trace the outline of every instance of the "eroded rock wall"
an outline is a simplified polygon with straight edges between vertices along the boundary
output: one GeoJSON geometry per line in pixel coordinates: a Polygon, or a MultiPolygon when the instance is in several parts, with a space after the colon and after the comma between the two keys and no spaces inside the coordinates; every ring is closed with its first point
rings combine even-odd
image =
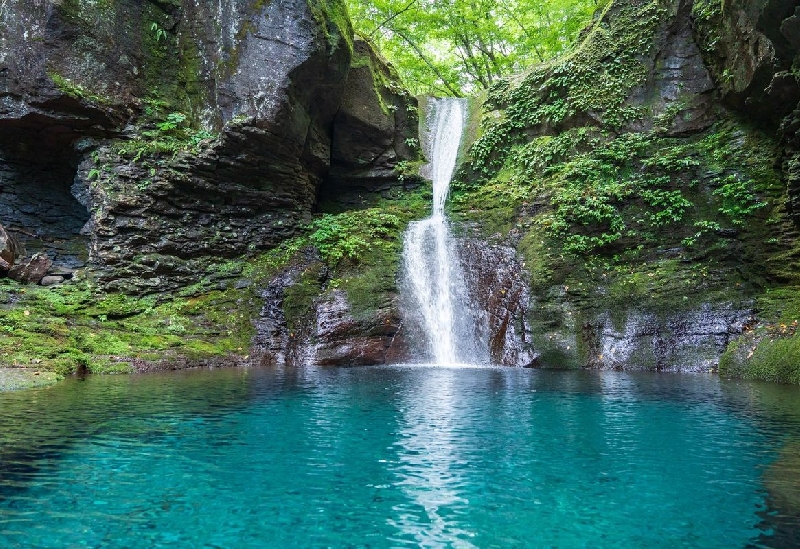
{"type": "MultiPolygon", "coordinates": [[[[393,170],[398,161],[416,157],[405,141],[415,137],[414,101],[392,80],[394,76],[364,42],[357,42],[355,59],[352,30],[341,0],[225,0],[215,3],[168,0],[79,2],[74,0],[26,2],[11,0],[0,9],[0,221],[28,243],[29,252],[44,250],[58,261],[59,250],[48,241],[69,239],[69,249],[87,248],[92,274],[108,289],[132,293],[166,291],[193,283],[210,263],[270,248],[295,234],[317,204],[321,184],[328,179],[331,165],[346,166],[326,188],[329,195],[338,196],[341,179],[355,168],[368,192],[398,180],[393,170]],[[354,140],[349,130],[334,131],[355,124],[353,110],[360,109],[363,132],[354,140]],[[357,63],[352,59],[370,60],[365,74],[357,63]],[[366,110],[359,105],[358,93],[368,97],[366,110]]],[[[87,259],[86,252],[71,262],[78,266],[87,259]]]]}
{"type": "Polygon", "coordinates": [[[269,364],[288,365],[310,364],[320,366],[355,366],[400,363],[413,359],[405,334],[396,291],[387,292],[381,303],[367,313],[355,311],[346,291],[331,286],[331,272],[312,249],[306,249],[291,264],[274,276],[263,292],[264,306],[256,323],[255,352],[261,362],[269,364]],[[305,303],[297,310],[298,296],[305,303]],[[292,318],[287,318],[289,310],[293,312],[292,318]]]}

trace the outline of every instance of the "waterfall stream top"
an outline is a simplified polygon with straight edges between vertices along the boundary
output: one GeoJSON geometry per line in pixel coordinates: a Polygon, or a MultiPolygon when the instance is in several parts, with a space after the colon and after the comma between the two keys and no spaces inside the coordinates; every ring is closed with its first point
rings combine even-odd
{"type": "Polygon", "coordinates": [[[449,192],[449,187],[455,167],[463,133],[466,100],[454,99],[437,99],[432,101],[433,117],[430,129],[430,156],[429,174],[433,184],[433,197],[432,216],[443,216],[444,208],[449,192]]]}

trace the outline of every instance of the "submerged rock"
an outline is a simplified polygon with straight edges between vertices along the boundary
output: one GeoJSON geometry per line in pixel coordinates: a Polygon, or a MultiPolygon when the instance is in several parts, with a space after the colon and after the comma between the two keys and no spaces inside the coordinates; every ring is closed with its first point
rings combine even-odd
{"type": "Polygon", "coordinates": [[[21,368],[4,368],[0,367],[0,391],[25,389],[50,385],[56,383],[60,378],[56,373],[52,372],[21,368]]]}

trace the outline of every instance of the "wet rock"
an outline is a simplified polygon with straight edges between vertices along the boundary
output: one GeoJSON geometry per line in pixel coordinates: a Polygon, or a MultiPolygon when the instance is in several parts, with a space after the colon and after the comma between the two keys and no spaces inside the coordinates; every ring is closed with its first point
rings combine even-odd
{"type": "Polygon", "coordinates": [[[30,259],[24,260],[16,264],[10,269],[8,274],[9,278],[24,283],[38,283],[45,276],[52,265],[52,261],[45,253],[38,253],[33,255],[30,259]]]}
{"type": "Polygon", "coordinates": [[[39,282],[40,285],[45,286],[50,286],[59,284],[63,283],[65,279],[63,276],[55,275],[49,275],[43,277],[39,282]]]}
{"type": "Polygon", "coordinates": [[[8,271],[13,266],[17,253],[17,245],[15,239],[8,233],[6,231],[2,225],[0,225],[0,271],[8,271]]]}
{"type": "Polygon", "coordinates": [[[256,323],[254,346],[261,362],[269,364],[313,364],[321,366],[350,366],[395,363],[407,361],[409,353],[404,337],[396,299],[391,300],[387,307],[378,308],[372,314],[354,316],[344,291],[333,290],[323,294],[314,300],[309,309],[294,330],[289,331],[284,310],[284,301],[287,289],[298,283],[303,273],[320,266],[318,257],[309,251],[304,260],[289,267],[274,277],[263,293],[264,306],[256,323]]]}
{"type": "Polygon", "coordinates": [[[738,308],[728,304],[704,304],[698,309],[665,314],[633,310],[625,311],[624,322],[620,322],[618,312],[614,321],[610,312],[603,313],[583,326],[583,336],[587,343],[588,363],[591,368],[683,372],[707,372],[716,370],[720,357],[731,340],[743,332],[744,326],[753,320],[752,310],[738,308]]]}
{"type": "Polygon", "coordinates": [[[396,313],[396,308],[379,310],[376,314],[365,319],[354,319],[346,295],[342,290],[334,290],[316,305],[316,320],[312,336],[315,343],[310,354],[312,364],[323,366],[350,366],[383,364],[402,361],[407,358],[403,340],[397,336],[400,329],[400,320],[396,313]]]}
{"type": "Polygon", "coordinates": [[[34,3],[12,0],[4,4],[1,37],[6,54],[0,61],[0,176],[4,184],[0,213],[42,237],[31,241],[31,251],[45,250],[60,264],[72,266],[89,261],[99,282],[111,290],[140,293],[170,290],[193,283],[210,258],[230,258],[274,247],[305,226],[323,188],[337,197],[340,179],[326,183],[332,162],[363,181],[398,184],[393,168],[398,161],[416,155],[405,141],[416,139],[414,100],[397,85],[397,78],[364,41],[356,40],[357,55],[373,64],[369,69],[351,61],[354,38],[341,1],[295,0],[264,2],[234,0],[220,4],[187,1],[151,2],[121,0],[101,9],[81,2],[34,3]],[[170,111],[187,114],[186,133],[201,130],[212,137],[191,145],[188,138],[179,151],[119,155],[119,140],[134,142],[148,131],[147,143],[170,111]],[[64,255],[49,243],[69,240],[83,244],[83,256],[70,245],[64,255]],[[156,42],[141,29],[159,29],[156,42]],[[369,114],[355,114],[360,102],[368,106],[369,114]]]}
{"type": "Polygon", "coordinates": [[[516,256],[515,250],[511,246],[491,245],[484,241],[476,239],[460,239],[458,249],[470,298],[480,311],[481,322],[484,334],[485,343],[488,347],[492,363],[513,366],[528,366],[533,362],[536,356],[531,337],[531,330],[527,318],[530,299],[530,294],[522,267],[516,256]]]}

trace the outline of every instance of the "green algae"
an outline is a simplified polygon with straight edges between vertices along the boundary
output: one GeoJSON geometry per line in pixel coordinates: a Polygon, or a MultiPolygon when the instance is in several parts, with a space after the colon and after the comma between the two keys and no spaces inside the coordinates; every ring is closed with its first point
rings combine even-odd
{"type": "Polygon", "coordinates": [[[15,368],[0,368],[0,391],[25,389],[41,387],[54,384],[62,378],[54,372],[45,371],[31,368],[27,369],[15,368]]]}

